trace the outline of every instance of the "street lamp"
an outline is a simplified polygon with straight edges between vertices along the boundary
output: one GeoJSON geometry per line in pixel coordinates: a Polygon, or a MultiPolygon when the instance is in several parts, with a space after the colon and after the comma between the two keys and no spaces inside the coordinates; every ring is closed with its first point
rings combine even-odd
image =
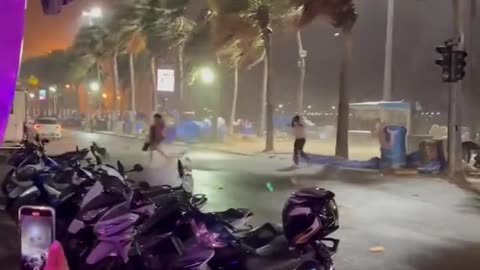
{"type": "Polygon", "coordinates": [[[207,84],[211,84],[213,83],[215,79],[215,75],[212,69],[208,67],[204,67],[199,70],[199,74],[202,81],[203,82],[207,84]]]}
{"type": "Polygon", "coordinates": [[[100,86],[99,82],[95,81],[91,81],[93,82],[90,82],[89,86],[90,90],[95,91],[93,92],[98,92],[100,90],[100,86]]]}
{"type": "Polygon", "coordinates": [[[97,19],[102,18],[103,16],[103,12],[101,8],[99,7],[94,7],[90,9],[90,10],[82,12],[82,16],[88,18],[89,25],[91,26],[94,24],[94,20],[97,19]]]}

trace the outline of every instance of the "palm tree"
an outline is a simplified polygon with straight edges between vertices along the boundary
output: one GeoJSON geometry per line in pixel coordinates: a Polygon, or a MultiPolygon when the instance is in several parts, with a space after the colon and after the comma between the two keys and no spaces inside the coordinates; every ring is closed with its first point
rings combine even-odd
{"type": "Polygon", "coordinates": [[[219,63],[225,66],[233,71],[234,78],[234,82],[231,112],[230,113],[229,130],[230,134],[233,134],[233,130],[236,117],[236,112],[238,95],[239,85],[239,71],[246,69],[250,69],[262,61],[265,55],[265,51],[263,41],[260,35],[252,36],[256,39],[251,40],[249,39],[240,39],[226,46],[217,52],[217,56],[219,60],[219,63]]]}
{"type": "Polygon", "coordinates": [[[298,27],[302,27],[313,21],[316,17],[321,16],[328,18],[330,22],[333,26],[342,30],[344,41],[343,55],[341,61],[339,81],[339,94],[338,111],[337,126],[336,147],[335,152],[336,156],[348,158],[348,133],[349,111],[349,91],[348,87],[349,73],[349,69],[351,64],[352,52],[352,30],[357,18],[357,14],[352,0],[339,1],[333,0],[292,0],[294,7],[301,10],[302,15],[298,23],[298,27]]]}
{"type": "MultiPolygon", "coordinates": [[[[184,45],[193,28],[194,23],[186,17],[184,12],[190,0],[136,0],[128,2],[130,5],[130,13],[122,19],[123,31],[129,40],[127,44],[133,45],[132,42],[136,44],[134,51],[140,51],[146,49],[150,52],[150,68],[152,79],[152,92],[154,108],[156,109],[157,102],[156,81],[156,58],[161,56],[164,57],[171,51],[175,51],[177,58],[179,74],[179,86],[178,90],[180,102],[182,100],[184,91],[183,86],[183,51],[184,45]]],[[[132,52],[132,46],[126,46],[130,47],[128,51],[132,52]]],[[[130,52],[130,59],[134,58],[130,52]]],[[[131,82],[135,78],[131,75],[131,82]]]]}

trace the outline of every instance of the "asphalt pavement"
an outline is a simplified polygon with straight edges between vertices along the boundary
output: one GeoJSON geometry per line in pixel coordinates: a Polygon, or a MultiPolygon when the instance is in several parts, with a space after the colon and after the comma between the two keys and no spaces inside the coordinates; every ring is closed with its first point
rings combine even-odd
{"type": "MultiPolygon", "coordinates": [[[[191,157],[194,169],[195,192],[207,194],[209,201],[206,209],[217,210],[233,207],[249,207],[255,214],[254,221],[256,225],[265,222],[280,222],[283,204],[291,192],[305,186],[319,186],[336,192],[339,206],[341,229],[333,236],[340,239],[340,249],[335,259],[337,269],[366,270],[449,270],[453,269],[472,270],[480,270],[480,199],[443,181],[433,179],[403,178],[392,181],[381,178],[365,178],[355,174],[339,179],[333,179],[324,175],[295,177],[263,174],[259,175],[248,172],[214,169],[204,170],[207,164],[227,160],[233,163],[240,158],[234,155],[201,151],[190,152],[183,146],[169,146],[166,151],[174,155],[186,154],[191,157]],[[371,252],[371,247],[380,247],[378,252],[371,252]],[[271,184],[274,190],[266,188],[267,183],[271,184]]],[[[108,149],[112,160],[121,159],[128,167],[138,162],[146,166],[145,173],[131,176],[136,179],[152,178],[161,174],[157,168],[173,166],[174,162],[154,166],[149,162],[148,155],[140,150],[142,142],[131,139],[91,133],[76,132],[66,134],[62,140],[50,143],[49,150],[54,153],[71,150],[77,145],[84,147],[95,141],[108,149]]],[[[0,215],[0,263],[2,269],[15,269],[18,251],[17,231],[13,222],[4,215],[0,215]]],[[[0,167],[0,172],[5,172],[6,167],[0,167]]]]}

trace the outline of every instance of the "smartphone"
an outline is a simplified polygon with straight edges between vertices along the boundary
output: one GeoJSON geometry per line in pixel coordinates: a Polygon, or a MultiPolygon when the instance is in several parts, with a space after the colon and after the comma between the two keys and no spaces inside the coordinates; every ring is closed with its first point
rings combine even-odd
{"type": "Polygon", "coordinates": [[[43,270],[46,264],[49,249],[55,238],[55,210],[49,207],[37,206],[24,206],[19,209],[19,223],[21,243],[21,270],[43,270]]]}

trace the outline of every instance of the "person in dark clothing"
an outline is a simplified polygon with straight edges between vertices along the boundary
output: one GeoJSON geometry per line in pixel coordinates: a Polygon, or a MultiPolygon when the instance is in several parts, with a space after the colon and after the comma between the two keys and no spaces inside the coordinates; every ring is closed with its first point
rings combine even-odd
{"type": "Polygon", "coordinates": [[[150,161],[154,160],[153,159],[153,152],[156,151],[160,153],[161,155],[167,159],[169,159],[169,157],[163,150],[161,146],[165,138],[165,123],[163,119],[162,115],[158,113],[154,115],[154,122],[150,127],[148,139],[148,147],[150,151],[150,161]]]}
{"type": "Polygon", "coordinates": [[[293,161],[295,165],[299,165],[299,156],[303,157],[305,160],[310,161],[310,159],[308,155],[304,152],[304,147],[306,143],[306,134],[304,124],[301,117],[297,114],[292,120],[291,126],[292,128],[293,134],[295,138],[294,145],[293,157],[293,161]]]}

